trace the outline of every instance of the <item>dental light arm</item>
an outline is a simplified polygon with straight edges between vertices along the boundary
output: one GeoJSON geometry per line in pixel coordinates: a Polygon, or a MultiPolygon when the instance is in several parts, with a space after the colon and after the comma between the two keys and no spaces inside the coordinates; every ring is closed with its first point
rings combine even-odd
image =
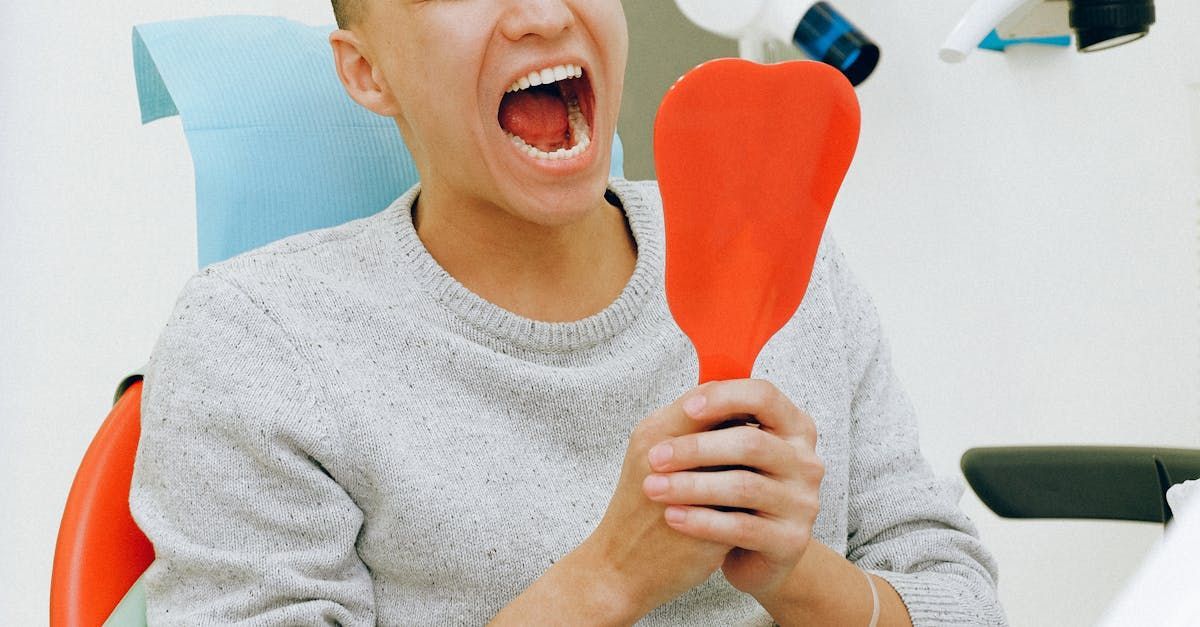
{"type": "Polygon", "coordinates": [[[879,48],[826,2],[810,4],[811,0],[675,0],[681,12],[699,27],[718,35],[738,40],[740,57],[763,63],[763,42],[780,41],[797,46],[810,57],[836,67],[854,85],[861,83],[873,71],[879,60],[879,48]]]}
{"type": "Polygon", "coordinates": [[[744,0],[740,1],[718,0],[677,0],[677,4],[683,14],[701,28],[725,37],[739,40],[772,38],[781,41],[790,42],[796,27],[806,9],[805,5],[795,2],[776,2],[769,0],[744,0]]]}
{"type": "Polygon", "coordinates": [[[1100,51],[1144,37],[1155,20],[1154,0],[976,0],[943,44],[938,54],[943,61],[954,63],[960,62],[994,30],[1001,39],[1040,38],[1067,35],[1074,30],[1080,52],[1100,51]]]}
{"type": "Polygon", "coordinates": [[[943,61],[954,63],[963,61],[996,26],[1009,15],[1022,6],[1028,4],[1030,0],[978,0],[973,3],[942,46],[938,55],[943,61]]]}

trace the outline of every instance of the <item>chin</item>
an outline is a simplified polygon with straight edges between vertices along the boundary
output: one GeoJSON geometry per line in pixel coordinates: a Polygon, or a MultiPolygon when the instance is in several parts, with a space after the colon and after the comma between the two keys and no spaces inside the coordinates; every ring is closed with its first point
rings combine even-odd
{"type": "Polygon", "coordinates": [[[549,185],[534,185],[522,190],[509,205],[511,214],[527,222],[549,228],[566,226],[580,222],[605,206],[605,193],[607,188],[608,170],[604,169],[602,176],[575,177],[549,185]]]}

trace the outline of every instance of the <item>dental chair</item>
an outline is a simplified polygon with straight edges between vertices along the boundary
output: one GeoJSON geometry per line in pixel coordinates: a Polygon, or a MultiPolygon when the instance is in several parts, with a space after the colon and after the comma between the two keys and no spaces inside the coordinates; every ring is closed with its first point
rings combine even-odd
{"type": "MultiPolygon", "coordinates": [[[[417,171],[393,121],[368,112],[349,99],[338,80],[326,38],[333,26],[313,27],[276,17],[226,16],[147,24],[133,28],[133,55],[142,123],[179,114],[193,160],[196,188],[198,260],[200,268],[291,234],[334,225],[381,211],[417,180],[417,171]]],[[[145,625],[145,599],[138,580],[153,560],[153,548],[130,516],[128,497],[140,428],[141,375],[134,374],[119,384],[114,406],[86,452],[68,496],[56,546],[50,593],[50,626],[145,625]]],[[[618,137],[614,142],[611,175],[623,176],[623,151],[618,137]]]]}

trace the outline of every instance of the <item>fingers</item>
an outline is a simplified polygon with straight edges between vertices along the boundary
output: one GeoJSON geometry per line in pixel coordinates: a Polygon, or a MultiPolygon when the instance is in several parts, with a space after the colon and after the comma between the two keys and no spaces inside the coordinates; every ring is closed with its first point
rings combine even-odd
{"type": "Polygon", "coordinates": [[[815,448],[817,434],[813,420],[776,387],[768,381],[755,379],[743,379],[706,383],[686,393],[679,399],[678,404],[683,413],[694,421],[712,427],[738,415],[750,415],[767,430],[783,438],[801,438],[815,448]]]}
{"type": "Polygon", "coordinates": [[[810,529],[798,524],[740,512],[721,512],[710,508],[672,505],[667,508],[664,516],[668,525],[680,532],[692,537],[761,553],[768,559],[783,561],[803,550],[810,538],[810,529]]]}
{"type": "Polygon", "coordinates": [[[786,439],[806,442],[810,449],[816,447],[817,433],[813,420],[770,382],[753,379],[708,382],[689,391],[670,404],[658,409],[635,429],[634,437],[642,441],[656,441],[711,429],[728,420],[750,416],[767,431],[786,439]]]}
{"type": "Polygon", "coordinates": [[[643,490],[647,497],[654,501],[666,504],[703,505],[739,508],[756,511],[768,516],[781,516],[798,509],[798,502],[793,490],[788,490],[786,484],[769,479],[760,474],[746,470],[731,470],[720,472],[679,472],[662,475],[649,475],[643,482],[643,490]]]}
{"type": "Polygon", "coordinates": [[[802,469],[801,449],[791,443],[775,435],[758,428],[743,426],[685,435],[662,442],[651,448],[648,454],[652,471],[663,473],[707,467],[739,465],[752,467],[769,475],[778,477],[793,476],[802,469]]]}

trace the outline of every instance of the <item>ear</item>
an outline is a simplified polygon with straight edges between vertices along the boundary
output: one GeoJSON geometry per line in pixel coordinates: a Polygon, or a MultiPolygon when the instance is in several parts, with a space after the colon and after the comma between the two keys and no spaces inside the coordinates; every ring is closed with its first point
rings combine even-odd
{"type": "Polygon", "coordinates": [[[330,34],[329,39],[338,76],[349,96],[363,107],[385,117],[396,117],[399,113],[399,107],[388,85],[366,54],[367,48],[357,34],[350,30],[338,29],[330,34]]]}

